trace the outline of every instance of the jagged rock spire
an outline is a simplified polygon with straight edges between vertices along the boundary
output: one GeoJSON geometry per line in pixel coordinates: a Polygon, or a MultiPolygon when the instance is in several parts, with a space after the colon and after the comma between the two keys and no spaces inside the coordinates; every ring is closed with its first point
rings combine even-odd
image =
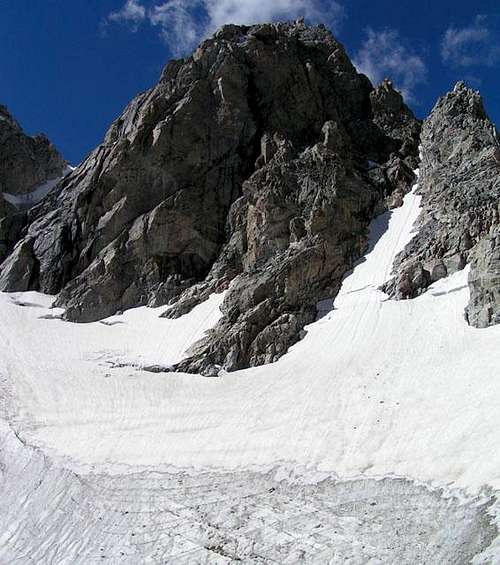
{"type": "Polygon", "coordinates": [[[495,128],[487,116],[480,94],[459,81],[452,91],[439,99],[431,114],[424,122],[421,140],[422,163],[419,184],[423,198],[418,233],[397,259],[395,267],[395,278],[386,285],[386,289],[395,298],[411,298],[423,292],[432,282],[463,268],[472,261],[470,280],[472,297],[467,312],[468,321],[480,327],[499,322],[500,312],[497,233],[500,222],[500,147],[495,128]]]}
{"type": "Polygon", "coordinates": [[[17,196],[28,194],[37,186],[47,181],[61,176],[66,164],[56,149],[44,135],[37,135],[33,137],[27,135],[5,106],[0,105],[0,263],[12,248],[25,222],[24,214],[8,201],[13,199],[17,196]]]}

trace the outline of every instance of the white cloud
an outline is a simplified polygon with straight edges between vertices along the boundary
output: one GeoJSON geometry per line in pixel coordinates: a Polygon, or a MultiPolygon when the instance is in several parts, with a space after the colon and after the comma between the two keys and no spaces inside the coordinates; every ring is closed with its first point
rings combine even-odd
{"type": "Polygon", "coordinates": [[[330,1],[323,4],[322,0],[173,0],[152,2],[147,8],[137,0],[128,0],[119,12],[111,14],[107,20],[120,21],[131,24],[133,28],[145,20],[158,29],[162,37],[176,55],[186,53],[195,47],[198,42],[224,24],[230,23],[239,24],[251,24],[281,20],[292,20],[302,16],[311,21],[320,21],[334,27],[344,17],[344,11],[341,5],[335,1],[330,1]]]}
{"type": "Polygon", "coordinates": [[[500,35],[492,29],[491,22],[487,16],[482,15],[478,15],[470,26],[459,28],[450,26],[445,33],[441,43],[441,55],[444,62],[463,67],[478,65],[493,66],[500,58],[500,35]]]}
{"type": "Polygon", "coordinates": [[[199,0],[171,0],[152,7],[149,13],[150,24],[159,28],[160,34],[175,55],[179,55],[194,47],[204,32],[204,19],[201,15],[197,18],[193,16],[193,12],[198,8],[199,0]]]}
{"type": "Polygon", "coordinates": [[[204,0],[204,4],[210,19],[210,28],[215,29],[226,23],[251,24],[279,20],[288,20],[303,16],[314,21],[322,19],[332,19],[336,20],[343,15],[343,8],[336,2],[329,2],[328,10],[316,0],[274,0],[270,1],[254,0],[204,0]]]}
{"type": "Polygon", "coordinates": [[[138,27],[146,18],[147,14],[146,9],[140,2],[140,0],[127,0],[121,10],[109,14],[108,21],[115,22],[124,22],[130,25],[132,31],[137,31],[138,27]]]}
{"type": "Polygon", "coordinates": [[[361,48],[356,54],[353,61],[358,71],[367,75],[374,84],[378,84],[385,78],[391,79],[407,100],[414,100],[414,89],[420,84],[427,81],[427,68],[422,58],[405,45],[402,39],[397,31],[389,29],[377,32],[369,28],[367,32],[367,37],[361,48]]]}

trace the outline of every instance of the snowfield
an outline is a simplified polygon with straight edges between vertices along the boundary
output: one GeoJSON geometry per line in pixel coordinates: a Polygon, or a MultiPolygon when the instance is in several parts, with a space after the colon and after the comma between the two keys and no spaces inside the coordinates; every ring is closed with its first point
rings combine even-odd
{"type": "Polygon", "coordinates": [[[500,563],[493,522],[498,511],[492,493],[500,488],[500,326],[477,330],[466,325],[462,313],[468,301],[467,269],[434,284],[427,293],[414,300],[393,302],[377,288],[390,277],[394,257],[410,240],[421,200],[414,189],[405,199],[403,206],[374,220],[368,253],[346,278],[332,310],[306,328],[308,334],[277,363],[209,378],[151,371],[150,367],[174,364],[219,318],[223,294],[215,295],[178,321],[158,317],[166,308],[137,308],[95,324],[71,324],[58,319],[62,311],[50,308],[54,298],[34,293],[0,294],[0,411],[3,421],[0,431],[0,487],[6,494],[0,506],[0,563],[228,563],[243,555],[244,563],[332,563],[373,564],[471,563],[500,563]]]}

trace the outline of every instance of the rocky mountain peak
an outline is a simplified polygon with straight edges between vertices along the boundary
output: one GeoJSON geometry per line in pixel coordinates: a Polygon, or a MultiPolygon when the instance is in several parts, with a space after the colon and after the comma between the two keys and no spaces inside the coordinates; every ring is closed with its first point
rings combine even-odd
{"type": "Polygon", "coordinates": [[[44,135],[28,136],[22,129],[20,125],[13,117],[5,106],[0,105],[0,263],[11,250],[26,222],[25,206],[19,207],[19,201],[28,200],[30,194],[46,182],[62,176],[66,163],[56,149],[44,135]]]}
{"type": "Polygon", "coordinates": [[[391,115],[394,119],[402,121],[406,119],[415,121],[414,115],[404,102],[402,94],[394,88],[392,82],[386,79],[372,91],[370,95],[372,107],[376,114],[383,115],[391,115]]]}
{"type": "Polygon", "coordinates": [[[384,79],[375,89],[372,94],[372,98],[379,100],[382,106],[388,110],[392,110],[396,111],[402,108],[404,104],[402,94],[394,88],[392,81],[388,79],[384,79]]]}
{"type": "Polygon", "coordinates": [[[137,304],[160,304],[181,299],[168,315],[179,315],[210,292],[237,278],[253,297],[242,295],[238,309],[249,338],[242,354],[231,352],[230,368],[255,363],[258,359],[246,349],[262,333],[260,349],[267,347],[266,326],[287,327],[278,352],[262,354],[257,362],[277,358],[298,335],[304,322],[314,319],[316,298],[334,292],[345,269],[363,250],[369,218],[391,193],[409,189],[420,125],[396,93],[397,105],[386,96],[371,97],[373,89],[366,77],[357,73],[342,47],[323,26],[310,27],[299,21],[292,23],[223,27],[186,59],[168,63],[157,86],[135,98],[109,130],[104,141],[59,189],[56,211],[50,198],[30,214],[30,223],[17,249],[2,267],[1,287],[12,290],[31,288],[60,294],[59,303],[66,307],[69,320],[93,320],[137,304]],[[320,251],[328,239],[332,252],[343,228],[350,234],[333,260],[320,251]],[[306,278],[297,271],[300,253],[318,257],[306,278]],[[263,276],[276,280],[264,305],[258,298],[263,276]],[[306,294],[293,287],[305,285],[318,267],[323,273],[306,294]],[[259,308],[259,324],[245,320],[246,309],[259,308]],[[285,301],[279,295],[284,284],[290,291],[285,301]],[[337,230],[333,224],[345,216],[337,230]]]}
{"type": "Polygon", "coordinates": [[[9,127],[16,129],[21,130],[21,128],[17,121],[13,117],[8,110],[6,106],[0,104],[0,127],[4,128],[9,127]]]}
{"type": "Polygon", "coordinates": [[[179,317],[213,293],[227,289],[221,322],[178,368],[212,374],[222,368],[233,369],[275,361],[300,337],[303,326],[315,319],[317,301],[337,295],[343,275],[364,252],[370,219],[388,207],[398,206],[414,182],[420,142],[423,153],[421,190],[424,197],[420,232],[399,259],[388,290],[395,297],[416,296],[433,280],[464,265],[483,236],[494,223],[495,166],[488,163],[496,154],[494,129],[487,118],[479,96],[462,84],[438,102],[420,137],[421,125],[389,80],[374,88],[366,77],[357,72],[340,43],[322,26],[309,26],[299,21],[290,23],[224,27],[200,45],[191,57],[167,64],[156,87],[136,97],[108,131],[104,141],[58,189],[34,210],[16,248],[1,267],[0,288],[10,290],[34,289],[59,294],[57,303],[66,308],[66,317],[73,321],[93,321],[138,304],[168,305],[164,316],[179,317]],[[488,181],[470,189],[470,180],[475,175],[473,163],[488,181]],[[457,169],[450,172],[449,161],[457,159],[457,169]],[[447,237],[449,222],[456,222],[451,236],[447,237]],[[459,161],[466,150],[472,158],[459,161]]]}
{"type": "Polygon", "coordinates": [[[463,81],[458,81],[452,90],[438,100],[436,107],[443,107],[451,115],[461,111],[466,113],[473,114],[480,118],[486,119],[487,117],[484,107],[482,98],[479,91],[471,88],[463,81]]]}
{"type": "Polygon", "coordinates": [[[466,315],[469,322],[480,327],[498,323],[500,307],[498,270],[493,274],[498,264],[498,229],[500,218],[500,146],[494,126],[486,114],[480,94],[459,81],[452,92],[440,98],[430,115],[423,124],[421,139],[420,191],[422,195],[422,211],[420,215],[418,232],[396,261],[394,278],[384,288],[395,298],[412,298],[425,291],[430,284],[471,264],[470,278],[471,300],[466,315]]]}
{"type": "MultiPolygon", "coordinates": [[[[415,118],[413,113],[404,102],[403,98],[400,92],[396,90],[390,80],[385,79],[382,83],[375,88],[370,94],[371,105],[374,115],[374,120],[377,125],[390,134],[389,137],[394,140],[399,140],[401,145],[397,149],[403,153],[409,155],[418,155],[418,148],[421,125],[415,118]]],[[[417,157],[412,163],[415,168],[417,165],[417,157]]]]}
{"type": "Polygon", "coordinates": [[[443,160],[448,158],[459,159],[461,155],[470,150],[475,153],[484,149],[491,150],[496,144],[496,130],[486,113],[480,93],[467,87],[464,82],[458,82],[452,91],[439,99],[425,124],[422,136],[426,143],[434,143],[433,151],[439,151],[443,160]],[[443,132],[453,133],[453,137],[446,142],[443,132]]]}
{"type": "Polygon", "coordinates": [[[32,137],[25,134],[18,122],[14,119],[6,107],[0,104],[0,192],[11,194],[22,194],[30,192],[36,186],[50,179],[61,176],[66,163],[45,135],[40,134],[32,137]]]}

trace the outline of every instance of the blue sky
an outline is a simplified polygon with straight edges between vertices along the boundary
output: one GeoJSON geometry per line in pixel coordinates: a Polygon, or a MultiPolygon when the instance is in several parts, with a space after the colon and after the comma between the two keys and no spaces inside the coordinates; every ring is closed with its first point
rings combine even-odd
{"type": "Polygon", "coordinates": [[[321,21],[331,28],[360,68],[376,81],[389,76],[410,99],[410,105],[419,117],[425,116],[439,96],[451,88],[460,78],[482,91],[488,111],[494,122],[500,127],[500,3],[496,0],[475,1],[457,0],[340,0],[336,2],[317,0],[0,0],[0,103],[6,104],[29,133],[46,132],[70,162],[77,163],[101,141],[107,128],[133,96],[155,84],[165,63],[172,57],[187,52],[204,36],[224,22],[250,23],[257,20],[294,18],[302,14],[311,21],[321,21]]]}

